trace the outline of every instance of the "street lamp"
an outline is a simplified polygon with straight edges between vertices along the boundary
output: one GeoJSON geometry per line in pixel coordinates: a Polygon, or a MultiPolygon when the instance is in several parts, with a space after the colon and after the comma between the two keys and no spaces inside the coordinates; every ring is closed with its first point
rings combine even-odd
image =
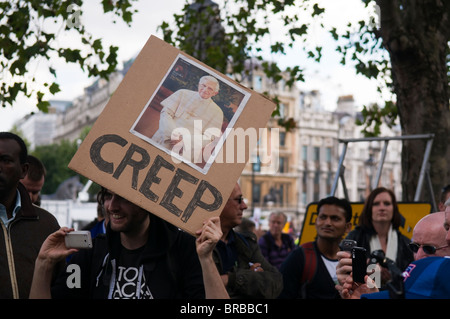
{"type": "Polygon", "coordinates": [[[251,195],[252,193],[251,202],[251,206],[252,216],[254,213],[254,208],[255,196],[255,172],[259,172],[260,170],[260,165],[259,156],[255,153],[254,153],[251,158],[252,160],[252,171],[251,188],[252,190],[251,195]]]}

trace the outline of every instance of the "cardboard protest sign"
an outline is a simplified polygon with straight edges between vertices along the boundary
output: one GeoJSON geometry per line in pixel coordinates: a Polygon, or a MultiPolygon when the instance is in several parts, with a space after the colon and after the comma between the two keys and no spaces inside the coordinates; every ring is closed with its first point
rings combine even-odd
{"type": "Polygon", "coordinates": [[[265,97],[242,86],[229,78],[154,36],[151,36],[69,164],[69,168],[167,221],[192,234],[201,227],[204,220],[210,217],[219,215],[252,152],[257,144],[261,130],[265,127],[275,107],[274,103],[265,97]]]}

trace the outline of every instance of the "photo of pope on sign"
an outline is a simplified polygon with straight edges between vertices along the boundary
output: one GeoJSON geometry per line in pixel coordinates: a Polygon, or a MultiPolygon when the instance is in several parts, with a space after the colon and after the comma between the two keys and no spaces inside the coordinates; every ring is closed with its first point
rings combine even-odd
{"type": "Polygon", "coordinates": [[[174,160],[182,161],[199,171],[206,174],[211,164],[217,155],[226,138],[228,132],[233,126],[248,101],[250,94],[227,80],[210,71],[194,61],[180,54],[176,59],[134,124],[130,131],[134,134],[171,155],[174,160]]]}

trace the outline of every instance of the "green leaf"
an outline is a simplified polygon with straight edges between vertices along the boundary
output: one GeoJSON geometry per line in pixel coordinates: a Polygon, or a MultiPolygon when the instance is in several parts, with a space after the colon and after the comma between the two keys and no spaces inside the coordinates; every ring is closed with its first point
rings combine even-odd
{"type": "Polygon", "coordinates": [[[101,39],[97,39],[92,43],[92,47],[96,53],[100,52],[103,48],[101,39]]]}
{"type": "Polygon", "coordinates": [[[54,68],[50,67],[49,66],[49,71],[52,75],[53,74],[54,77],[56,77],[56,70],[54,68]]]}
{"type": "Polygon", "coordinates": [[[333,39],[337,41],[339,37],[338,32],[337,34],[337,29],[334,27],[329,31],[333,38],[333,39]]]}
{"type": "Polygon", "coordinates": [[[317,3],[315,3],[313,7],[313,12],[312,16],[316,16],[321,14],[326,11],[325,10],[325,9],[319,7],[317,3]]]}
{"type": "Polygon", "coordinates": [[[294,35],[301,36],[307,33],[308,27],[306,24],[304,24],[300,27],[292,28],[289,30],[289,34],[290,34],[292,40],[294,40],[294,35]]]}
{"type": "Polygon", "coordinates": [[[49,88],[50,93],[52,94],[56,94],[56,93],[61,91],[59,86],[58,84],[54,82],[54,84],[53,82],[49,88]]]}

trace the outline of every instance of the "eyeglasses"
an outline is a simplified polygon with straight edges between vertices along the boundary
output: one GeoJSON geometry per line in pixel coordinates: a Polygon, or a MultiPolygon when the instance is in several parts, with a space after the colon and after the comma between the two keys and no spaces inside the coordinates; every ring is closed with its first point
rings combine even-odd
{"type": "Polygon", "coordinates": [[[238,198],[233,199],[235,200],[239,203],[237,204],[242,204],[244,200],[244,198],[242,195],[238,198]]]}
{"type": "Polygon", "coordinates": [[[448,245],[440,247],[436,247],[431,245],[423,245],[416,243],[409,243],[409,248],[415,253],[417,253],[421,246],[425,253],[431,255],[435,254],[437,250],[448,247],[448,245]]]}

